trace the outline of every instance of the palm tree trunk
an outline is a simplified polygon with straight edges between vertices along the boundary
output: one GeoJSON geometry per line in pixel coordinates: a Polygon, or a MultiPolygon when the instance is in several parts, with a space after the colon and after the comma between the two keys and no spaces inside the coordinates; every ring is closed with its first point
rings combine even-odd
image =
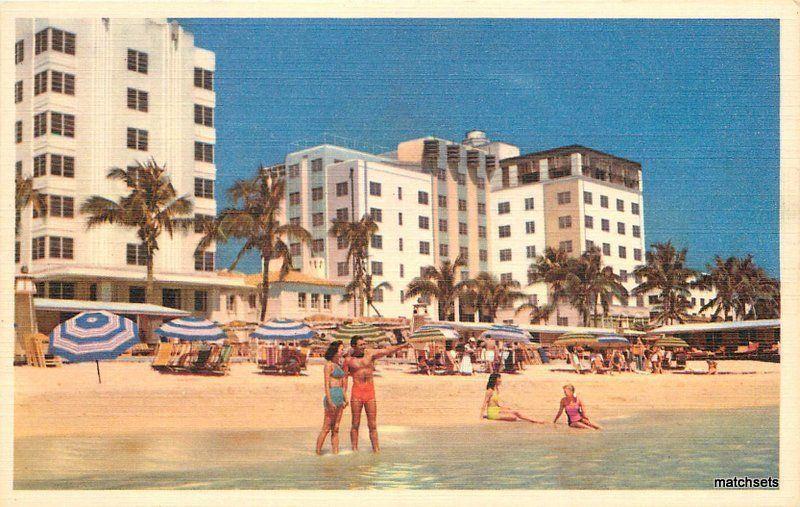
{"type": "Polygon", "coordinates": [[[271,254],[262,251],[262,272],[261,297],[260,322],[265,322],[267,312],[269,292],[269,265],[271,254]]]}
{"type": "Polygon", "coordinates": [[[154,299],[154,253],[151,247],[148,246],[146,252],[147,256],[146,261],[146,274],[145,297],[145,302],[152,304],[159,304],[154,299]]]}

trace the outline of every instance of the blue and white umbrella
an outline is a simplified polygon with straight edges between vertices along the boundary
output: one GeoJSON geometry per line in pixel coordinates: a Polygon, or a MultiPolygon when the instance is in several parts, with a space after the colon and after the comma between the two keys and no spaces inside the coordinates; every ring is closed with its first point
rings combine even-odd
{"type": "Polygon", "coordinates": [[[531,335],[526,331],[516,326],[510,325],[499,325],[495,324],[485,331],[480,336],[481,339],[489,339],[501,341],[527,342],[531,342],[531,335]]]}
{"type": "Polygon", "coordinates": [[[262,340],[285,341],[293,341],[310,340],[314,338],[315,334],[313,330],[305,323],[288,319],[276,319],[260,324],[254,332],[250,334],[251,338],[262,340]]]}
{"type": "Polygon", "coordinates": [[[98,377],[100,383],[99,360],[113,359],[140,342],[138,327],[136,323],[126,318],[104,311],[95,311],[91,312],[83,312],[57,326],[50,334],[50,352],[72,362],[96,361],[98,377]]]}
{"type": "Polygon", "coordinates": [[[624,337],[620,335],[610,334],[612,335],[602,335],[597,337],[598,344],[610,347],[625,347],[630,346],[630,342],[624,337]]]}
{"type": "Polygon", "coordinates": [[[175,319],[165,323],[156,330],[155,333],[164,337],[190,341],[213,341],[223,339],[227,337],[226,333],[216,324],[209,320],[198,317],[184,317],[175,319]]]}

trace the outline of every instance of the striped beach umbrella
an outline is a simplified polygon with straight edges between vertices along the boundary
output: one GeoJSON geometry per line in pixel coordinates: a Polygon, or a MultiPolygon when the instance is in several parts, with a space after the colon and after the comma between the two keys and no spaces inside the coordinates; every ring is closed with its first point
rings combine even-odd
{"type": "Polygon", "coordinates": [[[604,347],[608,348],[617,347],[626,347],[630,345],[629,341],[625,338],[619,335],[614,334],[602,335],[598,335],[587,333],[566,333],[554,341],[552,345],[562,347],[573,346],[604,347]]]}
{"type": "Polygon", "coordinates": [[[453,331],[451,330],[436,328],[426,328],[422,327],[415,332],[407,339],[411,343],[419,343],[442,342],[449,340],[459,339],[457,333],[455,333],[455,338],[453,338],[453,331]]]}
{"type": "Polygon", "coordinates": [[[656,340],[654,344],[660,347],[683,347],[688,348],[689,344],[682,339],[674,336],[664,336],[656,340]]]}
{"type": "Polygon", "coordinates": [[[526,342],[531,342],[531,335],[526,331],[517,326],[509,325],[499,325],[495,324],[485,331],[480,336],[481,339],[488,339],[502,341],[526,342]]]}
{"type": "Polygon", "coordinates": [[[154,333],[164,337],[190,341],[213,341],[223,339],[227,337],[226,333],[217,325],[213,322],[209,320],[197,317],[191,317],[176,318],[161,325],[154,333]]]}
{"type": "Polygon", "coordinates": [[[302,322],[289,319],[276,319],[265,322],[259,325],[254,332],[250,334],[250,338],[261,340],[280,341],[295,341],[310,340],[314,338],[315,333],[309,326],[302,322]]]}
{"type": "Polygon", "coordinates": [[[444,335],[446,340],[458,340],[460,337],[459,333],[451,326],[447,325],[439,324],[428,324],[420,327],[415,334],[424,331],[429,331],[433,330],[440,331],[444,335]]]}
{"type": "Polygon", "coordinates": [[[57,326],[50,334],[50,352],[72,362],[96,361],[98,378],[101,383],[99,365],[100,360],[114,359],[140,341],[138,327],[136,323],[126,318],[104,311],[94,311],[92,312],[83,312],[57,326]]]}
{"type": "Polygon", "coordinates": [[[365,341],[372,342],[380,341],[386,339],[386,335],[384,331],[377,327],[367,322],[355,322],[353,323],[341,325],[332,333],[332,337],[337,340],[340,340],[344,343],[349,344],[352,337],[357,336],[362,337],[365,341]]]}
{"type": "Polygon", "coordinates": [[[628,339],[620,335],[614,334],[610,334],[608,335],[601,335],[597,337],[597,341],[599,346],[603,347],[607,347],[622,348],[627,347],[631,345],[628,339]]]}

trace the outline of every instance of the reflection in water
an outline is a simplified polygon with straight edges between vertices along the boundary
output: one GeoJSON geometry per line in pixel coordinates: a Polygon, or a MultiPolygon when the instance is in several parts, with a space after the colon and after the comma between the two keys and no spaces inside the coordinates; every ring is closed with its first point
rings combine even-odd
{"type": "Polygon", "coordinates": [[[125,489],[134,488],[237,489],[359,489],[374,488],[521,489],[712,488],[714,477],[743,476],[778,476],[778,408],[727,411],[656,413],[601,421],[606,429],[600,432],[572,430],[563,426],[486,423],[476,427],[417,429],[387,426],[381,429],[383,453],[348,452],[349,438],[341,439],[342,454],[317,457],[312,450],[316,429],[267,431],[160,434],[102,438],[26,438],[15,441],[15,487],[19,489],[125,489]]]}

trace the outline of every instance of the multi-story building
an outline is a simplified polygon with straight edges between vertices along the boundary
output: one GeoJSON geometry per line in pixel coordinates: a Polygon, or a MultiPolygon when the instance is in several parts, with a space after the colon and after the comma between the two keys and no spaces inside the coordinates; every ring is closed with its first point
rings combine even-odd
{"type": "MultiPolygon", "coordinates": [[[[21,212],[16,248],[17,269],[26,268],[35,279],[39,298],[133,302],[144,303],[145,257],[134,230],[110,224],[86,230],[86,217],[79,212],[80,206],[89,196],[98,195],[114,200],[129,192],[124,183],[106,178],[111,167],[130,167],[151,159],[165,168],[178,194],[191,197],[196,215],[216,215],[215,196],[214,53],[194,46],[194,35],[163,19],[29,19],[17,21],[15,53],[16,97],[16,170],[21,176],[33,178],[35,188],[45,197],[46,213],[34,215],[31,206],[21,212]]],[[[223,306],[228,291],[245,286],[243,281],[216,276],[214,246],[195,256],[200,231],[186,233],[162,234],[155,258],[156,295],[162,305],[207,315],[223,306]]]]}

